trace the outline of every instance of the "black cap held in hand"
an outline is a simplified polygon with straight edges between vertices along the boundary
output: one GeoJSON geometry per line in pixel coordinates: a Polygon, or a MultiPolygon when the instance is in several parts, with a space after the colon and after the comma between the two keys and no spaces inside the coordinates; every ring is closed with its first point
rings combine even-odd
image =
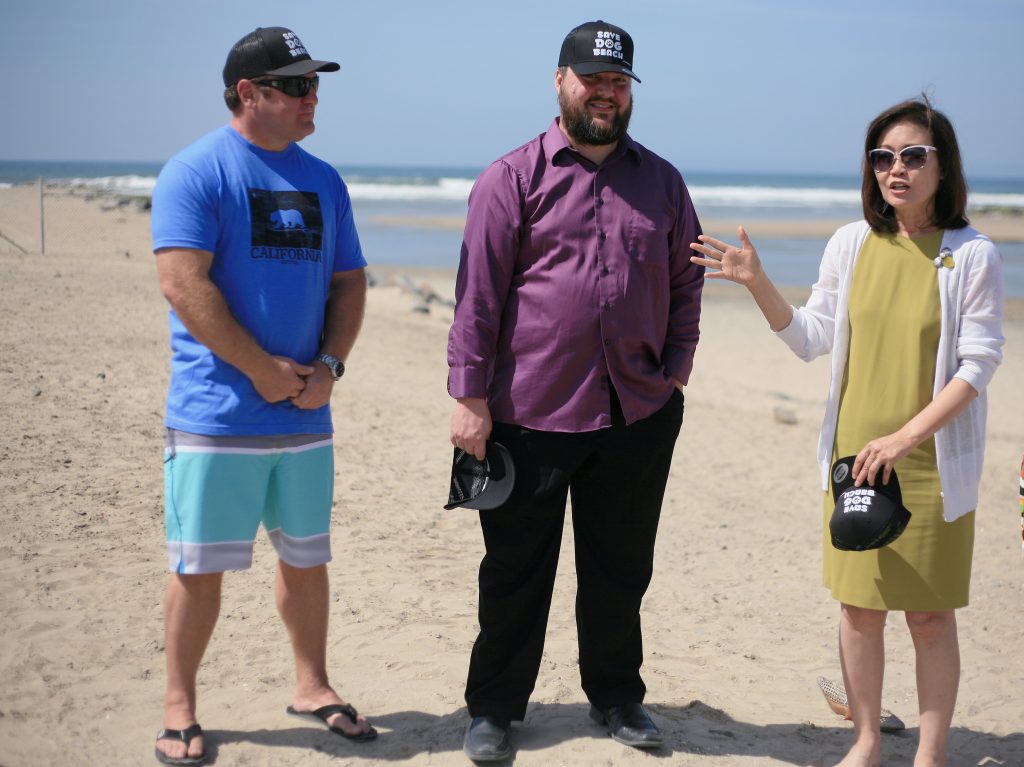
{"type": "Polygon", "coordinates": [[[881,548],[893,542],[903,533],[911,518],[911,512],[902,505],[902,497],[896,470],[892,469],[888,483],[882,485],[880,472],[875,485],[855,486],[851,470],[856,456],[849,456],[836,461],[831,470],[831,481],[835,506],[829,525],[832,544],[834,548],[847,551],[862,551],[881,548]]]}
{"type": "Polygon", "coordinates": [[[578,74],[587,75],[603,72],[616,72],[625,74],[640,83],[640,79],[632,72],[634,47],[632,39],[629,34],[619,27],[600,20],[583,24],[570,31],[563,41],[559,56],[558,67],[569,66],[578,74]]]}
{"type": "Polygon", "coordinates": [[[258,28],[238,41],[229,52],[223,71],[224,86],[230,87],[242,79],[251,79],[265,75],[286,77],[291,76],[302,76],[312,72],[326,72],[337,71],[341,66],[337,63],[312,59],[297,35],[289,29],[281,27],[258,28]]]}
{"type": "Polygon", "coordinates": [[[459,448],[454,449],[449,499],[444,508],[451,509],[461,507],[483,510],[495,509],[503,505],[511,494],[515,481],[515,467],[510,453],[504,445],[494,441],[487,441],[486,456],[483,461],[478,461],[474,456],[459,448]]]}

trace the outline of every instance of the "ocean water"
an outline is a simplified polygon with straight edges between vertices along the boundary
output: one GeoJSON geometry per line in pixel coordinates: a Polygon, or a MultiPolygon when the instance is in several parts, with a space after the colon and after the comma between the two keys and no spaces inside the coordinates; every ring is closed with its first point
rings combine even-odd
{"type": "MultiPolygon", "coordinates": [[[[458,220],[464,216],[469,192],[480,168],[435,168],[338,166],[350,192],[366,259],[372,264],[457,267],[462,234],[456,229],[427,226],[426,219],[458,220]],[[407,220],[403,226],[393,225],[396,218],[407,220]]],[[[858,176],[700,173],[684,173],[695,206],[703,219],[797,219],[820,218],[852,221],[861,217],[858,176]]],[[[157,163],[0,161],[0,187],[35,182],[41,177],[48,182],[77,186],[116,195],[150,196],[161,164],[157,163]]],[[[779,284],[805,286],[813,283],[826,238],[761,238],[754,241],[770,275],[779,284]]],[[[999,209],[1024,215],[1024,179],[970,178],[970,209],[999,209]]],[[[1008,296],[1024,297],[1024,242],[1000,242],[1008,296]]]]}

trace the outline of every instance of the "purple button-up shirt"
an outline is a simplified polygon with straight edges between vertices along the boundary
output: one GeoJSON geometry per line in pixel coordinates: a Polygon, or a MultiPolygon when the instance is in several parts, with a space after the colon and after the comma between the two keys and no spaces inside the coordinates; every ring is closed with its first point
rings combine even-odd
{"type": "Polygon", "coordinates": [[[481,174],[471,192],[456,288],[457,305],[448,343],[448,391],[452,397],[486,397],[493,420],[545,431],[584,432],[611,426],[609,383],[615,387],[627,424],[648,416],[664,405],[673,392],[673,377],[687,383],[698,339],[703,268],[691,263],[689,246],[702,231],[681,175],[672,165],[626,136],[599,167],[571,148],[556,119],[546,133],[499,159],[481,174]]]}

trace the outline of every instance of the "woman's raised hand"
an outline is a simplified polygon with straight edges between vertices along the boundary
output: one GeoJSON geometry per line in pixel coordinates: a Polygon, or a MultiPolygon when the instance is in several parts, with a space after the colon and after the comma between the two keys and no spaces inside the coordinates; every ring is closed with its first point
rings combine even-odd
{"type": "Polygon", "coordinates": [[[789,326],[793,316],[793,308],[777,289],[765,273],[756,250],[741,225],[738,230],[741,246],[736,247],[706,235],[700,235],[697,243],[691,243],[690,247],[704,256],[691,256],[691,262],[706,267],[705,279],[724,279],[745,286],[749,291],[775,333],[789,326]]]}
{"type": "Polygon", "coordinates": [[[705,279],[725,279],[749,287],[764,274],[755,248],[749,239],[744,229],[741,225],[737,230],[741,245],[737,247],[704,234],[698,237],[699,243],[691,243],[690,247],[704,256],[691,256],[691,262],[704,266],[711,271],[705,273],[705,279]]]}

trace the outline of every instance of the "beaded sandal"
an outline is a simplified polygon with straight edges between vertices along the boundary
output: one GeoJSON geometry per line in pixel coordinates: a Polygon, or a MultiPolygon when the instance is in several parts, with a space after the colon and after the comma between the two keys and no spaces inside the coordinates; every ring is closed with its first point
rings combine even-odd
{"type": "MultiPolygon", "coordinates": [[[[852,720],[848,699],[844,686],[840,683],[829,680],[823,677],[818,677],[817,682],[831,710],[847,720],[852,720]]],[[[889,710],[881,708],[880,731],[889,733],[898,732],[905,729],[905,724],[889,710]]]]}

